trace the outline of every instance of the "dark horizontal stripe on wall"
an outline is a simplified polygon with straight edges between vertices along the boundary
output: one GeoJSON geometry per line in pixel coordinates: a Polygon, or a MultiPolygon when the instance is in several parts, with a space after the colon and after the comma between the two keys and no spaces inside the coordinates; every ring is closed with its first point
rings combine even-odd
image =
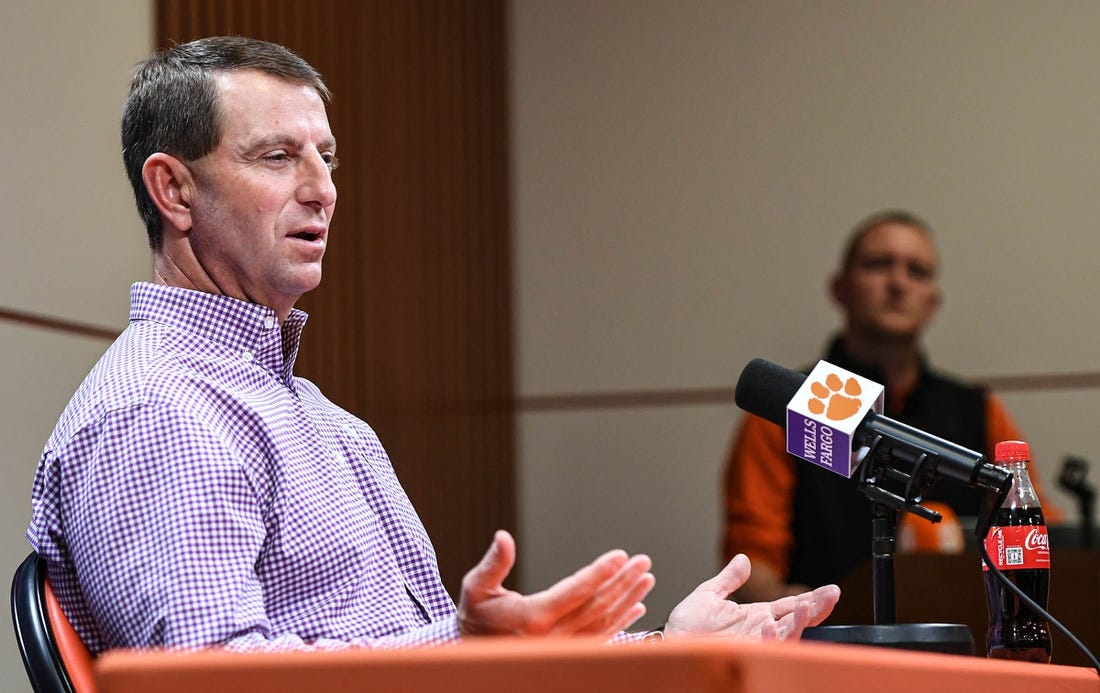
{"type": "Polygon", "coordinates": [[[12,322],[80,336],[112,341],[120,334],[120,330],[70,321],[65,319],[46,316],[0,307],[0,321],[12,322]]]}
{"type": "Polygon", "coordinates": [[[605,393],[577,393],[538,395],[519,398],[517,404],[519,410],[532,412],[583,409],[603,409],[662,406],[705,405],[733,403],[734,387],[672,390],[637,391],[605,393]]]}
{"type": "MultiPolygon", "coordinates": [[[[729,387],[593,393],[570,393],[539,395],[522,397],[517,400],[517,410],[527,412],[562,411],[588,409],[604,409],[700,405],[717,405],[732,404],[734,400],[734,385],[729,387]]],[[[1100,388],[1100,372],[1079,373],[1019,375],[985,377],[975,381],[993,390],[1001,393],[1018,392],[1034,392],[1100,388]]]]}
{"type": "Polygon", "coordinates": [[[993,390],[1000,392],[1060,390],[1065,389],[1087,389],[1100,387],[1100,373],[1093,372],[1075,373],[994,376],[976,380],[993,390]]]}
{"type": "MultiPolygon", "coordinates": [[[[572,393],[537,395],[518,398],[517,405],[519,410],[528,412],[696,405],[732,404],[734,386],[714,388],[673,389],[593,393],[572,393]]],[[[980,383],[998,392],[1027,392],[1100,388],[1100,372],[1073,373],[994,376],[978,379],[980,383]]],[[[0,307],[0,320],[82,336],[114,341],[120,330],[87,324],[0,307]]]]}

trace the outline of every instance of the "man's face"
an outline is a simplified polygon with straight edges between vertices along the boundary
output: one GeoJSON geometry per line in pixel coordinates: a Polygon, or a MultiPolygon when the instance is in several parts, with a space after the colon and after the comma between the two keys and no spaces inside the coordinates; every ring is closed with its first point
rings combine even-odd
{"type": "Polygon", "coordinates": [[[335,144],[322,99],[311,87],[294,84],[257,71],[247,70],[222,73],[215,78],[219,87],[223,127],[222,140],[212,152],[188,164],[196,182],[191,207],[190,243],[197,260],[221,293],[271,307],[284,316],[301,295],[320,283],[322,260],[337,196],[331,175],[335,162],[335,144]]]}
{"type": "Polygon", "coordinates": [[[888,223],[876,227],[865,234],[859,243],[848,270],[834,279],[833,290],[835,300],[845,310],[849,332],[857,336],[892,339],[914,340],[918,338],[935,313],[941,301],[937,280],[937,256],[930,239],[922,230],[896,223],[888,223]]]}

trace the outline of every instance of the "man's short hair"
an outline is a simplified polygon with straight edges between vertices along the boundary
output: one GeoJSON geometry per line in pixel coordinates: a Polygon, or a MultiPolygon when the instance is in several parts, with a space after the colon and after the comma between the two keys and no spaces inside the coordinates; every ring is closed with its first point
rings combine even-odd
{"type": "Polygon", "coordinates": [[[878,227],[887,224],[899,224],[920,230],[930,237],[934,234],[931,225],[921,217],[909,211],[898,209],[891,209],[874,213],[860,221],[851,231],[842,252],[840,268],[842,274],[847,274],[850,270],[856,254],[863,239],[869,232],[878,227]]]}
{"type": "Polygon", "coordinates": [[[121,122],[121,134],[124,165],[134,191],[139,214],[146,227],[150,247],[156,249],[161,243],[162,219],[142,181],[142,169],[145,161],[154,153],[162,152],[186,161],[196,160],[213,150],[220,142],[223,126],[218,90],[214,77],[217,73],[238,70],[256,70],[291,82],[312,87],[327,103],[332,97],[318,72],[302,58],[280,45],[245,37],[208,37],[160,50],[134,68],[121,122]]]}

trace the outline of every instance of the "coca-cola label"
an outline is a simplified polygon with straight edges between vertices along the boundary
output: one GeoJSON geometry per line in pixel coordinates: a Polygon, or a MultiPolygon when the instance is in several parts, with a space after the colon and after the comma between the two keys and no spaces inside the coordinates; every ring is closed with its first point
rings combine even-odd
{"type": "MultiPolygon", "coordinates": [[[[986,550],[997,568],[1001,570],[1040,569],[1050,569],[1050,559],[1047,528],[1042,525],[1016,525],[991,528],[984,541],[986,550]]],[[[983,570],[989,569],[983,559],[983,570]]]]}

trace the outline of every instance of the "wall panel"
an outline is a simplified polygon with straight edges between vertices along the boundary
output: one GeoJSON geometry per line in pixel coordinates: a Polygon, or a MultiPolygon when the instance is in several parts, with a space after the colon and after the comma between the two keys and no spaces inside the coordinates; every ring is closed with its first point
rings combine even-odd
{"type": "Polygon", "coordinates": [[[317,382],[331,399],[370,422],[377,430],[436,545],[444,581],[454,594],[461,577],[486,549],[493,529],[514,525],[512,386],[503,2],[469,0],[446,2],[162,1],[158,3],[157,36],[160,45],[205,35],[241,34],[281,43],[301,54],[322,72],[335,97],[328,110],[342,164],[335,175],[340,196],[322,286],[299,303],[311,314],[297,371],[317,382]]]}

